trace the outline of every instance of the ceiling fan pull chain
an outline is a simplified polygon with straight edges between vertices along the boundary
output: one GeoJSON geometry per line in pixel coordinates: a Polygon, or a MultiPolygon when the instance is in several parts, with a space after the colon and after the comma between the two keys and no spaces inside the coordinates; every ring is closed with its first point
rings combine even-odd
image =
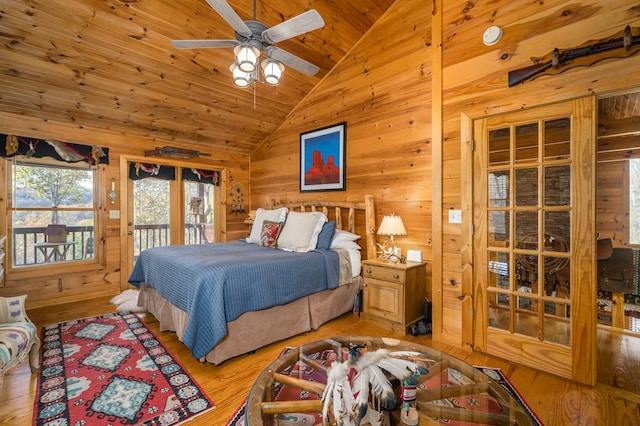
{"type": "Polygon", "coordinates": [[[253,0],[253,20],[256,21],[257,19],[257,13],[256,4],[256,0],[253,0]]]}

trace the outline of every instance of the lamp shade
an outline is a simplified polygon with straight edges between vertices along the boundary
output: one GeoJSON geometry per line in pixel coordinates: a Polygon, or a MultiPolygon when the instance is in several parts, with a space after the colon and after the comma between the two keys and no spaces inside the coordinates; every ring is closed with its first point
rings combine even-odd
{"type": "Polygon", "coordinates": [[[391,215],[384,216],[377,233],[379,235],[395,236],[398,235],[407,235],[406,229],[400,216],[399,216],[393,214],[391,215]]]}
{"type": "Polygon", "coordinates": [[[235,62],[230,65],[230,70],[231,70],[235,85],[241,87],[247,87],[253,81],[253,77],[254,73],[248,72],[243,71],[235,62]]]}
{"type": "Polygon", "coordinates": [[[269,58],[260,63],[263,71],[264,81],[269,84],[274,85],[278,85],[281,77],[284,70],[284,65],[277,61],[269,58]]]}
{"type": "Polygon", "coordinates": [[[255,71],[257,65],[260,52],[256,47],[250,44],[245,43],[238,45],[234,48],[234,52],[238,66],[241,70],[249,73],[255,71]]]}

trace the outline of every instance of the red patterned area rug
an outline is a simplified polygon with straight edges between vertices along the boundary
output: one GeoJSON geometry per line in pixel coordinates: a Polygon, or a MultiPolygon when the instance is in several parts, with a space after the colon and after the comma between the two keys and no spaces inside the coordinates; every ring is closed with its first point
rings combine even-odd
{"type": "Polygon", "coordinates": [[[39,374],[33,421],[34,426],[65,425],[175,425],[213,408],[213,404],[190,375],[145,325],[137,315],[130,313],[105,315],[45,326],[42,331],[42,362],[39,374]]]}
{"type": "MultiPolygon", "coordinates": [[[[531,420],[531,424],[538,425],[543,425],[543,423],[524,400],[516,389],[507,378],[500,369],[485,367],[475,367],[499,384],[516,399],[521,403],[531,420]]],[[[479,394],[472,397],[458,398],[449,398],[441,401],[441,405],[455,407],[466,407],[470,409],[477,409],[477,407],[485,407],[489,410],[499,410],[498,405],[486,394],[479,394]]],[[[323,423],[320,414],[297,413],[293,414],[281,415],[277,424],[288,425],[318,425],[323,423]]],[[[322,383],[326,383],[326,376],[306,365],[301,366],[300,361],[282,372],[306,380],[316,381],[322,383]]],[[[275,391],[277,400],[317,399],[321,396],[290,387],[280,385],[275,391]],[[304,396],[299,392],[305,392],[304,396]]],[[[227,423],[227,426],[244,426],[246,422],[246,399],[227,423]]],[[[430,380],[444,387],[449,386],[458,386],[462,383],[456,382],[456,376],[448,374],[446,370],[438,376],[430,380]]],[[[440,423],[452,426],[470,424],[463,422],[447,419],[439,419],[440,423]]],[[[318,355],[318,359],[324,366],[329,362],[327,352],[318,355]]],[[[294,348],[286,348],[281,355],[286,353],[294,348]]],[[[479,426],[478,422],[472,424],[479,426]]]]}

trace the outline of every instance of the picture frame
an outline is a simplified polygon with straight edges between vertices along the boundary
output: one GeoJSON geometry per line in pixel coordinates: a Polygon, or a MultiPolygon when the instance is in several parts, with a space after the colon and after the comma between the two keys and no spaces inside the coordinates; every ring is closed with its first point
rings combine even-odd
{"type": "Polygon", "coordinates": [[[300,192],[335,191],[346,191],[346,122],[342,122],[300,134],[300,192]]]}

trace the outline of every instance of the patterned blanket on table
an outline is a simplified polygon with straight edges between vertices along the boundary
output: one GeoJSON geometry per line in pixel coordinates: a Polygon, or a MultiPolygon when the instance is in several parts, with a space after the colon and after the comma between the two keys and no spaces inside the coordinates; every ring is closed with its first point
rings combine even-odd
{"type": "Polygon", "coordinates": [[[305,253],[288,252],[239,241],[228,243],[158,247],[145,250],[141,253],[129,278],[129,282],[138,287],[143,282],[190,316],[182,340],[196,358],[204,357],[227,333],[226,323],[234,320],[244,313],[287,303],[313,293],[338,286],[340,271],[337,252],[330,250],[316,250],[305,253]]]}

